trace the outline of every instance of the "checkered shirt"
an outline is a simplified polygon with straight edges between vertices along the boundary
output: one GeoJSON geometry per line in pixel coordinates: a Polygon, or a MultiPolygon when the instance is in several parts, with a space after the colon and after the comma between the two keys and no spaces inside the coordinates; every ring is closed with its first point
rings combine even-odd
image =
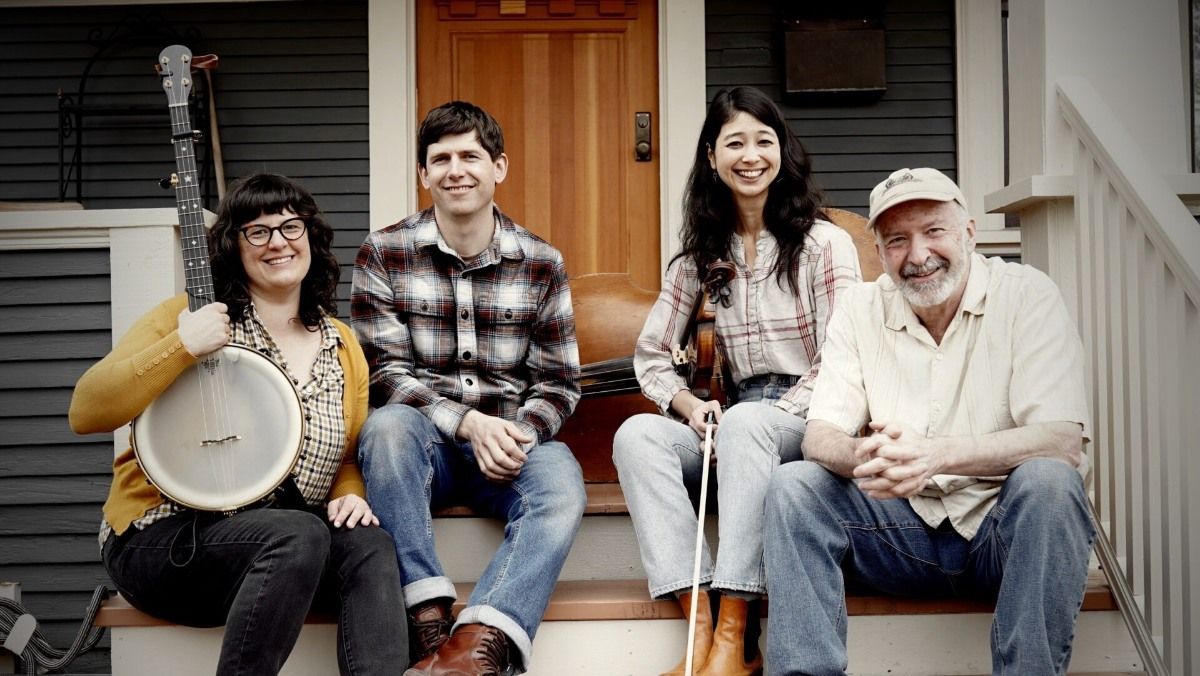
{"type": "Polygon", "coordinates": [[[471,409],[517,423],[539,443],[550,440],[573,410],[579,398],[579,360],[572,305],[564,262],[558,251],[496,210],[496,229],[491,245],[476,256],[464,261],[444,242],[431,208],[369,235],[359,250],[353,277],[352,321],[371,370],[371,402],[376,408],[392,402],[417,406],[446,437],[453,438],[463,417],[471,409]]]}
{"type": "MultiPolygon", "coordinates": [[[[795,415],[806,416],[820,361],[826,326],[839,294],[861,280],[858,253],[850,236],[836,225],[818,219],[811,228],[796,265],[800,292],[794,295],[785,279],[781,285],[771,270],[779,252],[777,240],[765,229],[758,238],[754,268],[748,268],[740,236],[732,239],[732,260],[738,270],[730,283],[730,307],[717,305],[715,327],[717,346],[736,384],[754,375],[783,374],[798,376],[800,380],[774,405],[795,415]]],[[[635,345],[634,368],[644,394],[665,413],[670,410],[670,402],[678,392],[688,385],[674,370],[671,359],[672,347],[679,344],[701,286],[693,260],[679,257],[669,266],[658,298],[635,345]]]]}

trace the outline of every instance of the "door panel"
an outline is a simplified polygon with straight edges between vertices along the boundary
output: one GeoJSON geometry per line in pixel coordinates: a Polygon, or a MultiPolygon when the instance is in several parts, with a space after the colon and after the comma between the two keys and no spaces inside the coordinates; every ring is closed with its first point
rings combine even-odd
{"type": "MultiPolygon", "coordinates": [[[[539,2],[418,0],[418,115],[452,98],[467,100],[486,108],[502,124],[510,167],[507,180],[497,189],[496,203],[518,222],[562,250],[572,277],[598,272],[627,272],[637,284],[653,289],[659,284],[659,203],[657,146],[649,162],[634,161],[634,113],[647,110],[657,120],[657,33],[655,0],[543,0],[539,2]]],[[[421,191],[421,206],[430,204],[427,193],[421,191]]]]}

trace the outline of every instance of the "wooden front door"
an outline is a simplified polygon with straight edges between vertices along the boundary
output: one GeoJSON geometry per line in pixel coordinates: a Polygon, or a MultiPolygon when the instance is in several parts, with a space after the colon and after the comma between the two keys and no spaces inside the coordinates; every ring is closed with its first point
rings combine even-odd
{"type": "MultiPolygon", "coordinates": [[[[417,0],[418,120],[431,108],[453,99],[469,100],[491,113],[502,124],[510,166],[507,180],[497,188],[496,204],[517,222],[556,246],[564,254],[570,277],[599,272],[628,273],[636,284],[651,289],[659,286],[659,175],[657,127],[657,33],[655,0],[417,0]],[[635,160],[635,113],[648,112],[653,135],[649,162],[635,160]]],[[[421,191],[421,206],[430,205],[428,193],[421,191]]]]}

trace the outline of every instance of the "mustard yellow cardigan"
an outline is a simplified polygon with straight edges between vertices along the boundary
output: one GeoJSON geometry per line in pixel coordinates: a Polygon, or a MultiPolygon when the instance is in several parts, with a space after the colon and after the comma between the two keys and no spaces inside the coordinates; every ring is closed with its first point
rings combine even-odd
{"type": "MultiPolygon", "coordinates": [[[[70,405],[69,420],[72,430],[80,434],[110,432],[134,419],[185,370],[197,361],[182,345],[177,330],[177,316],[187,305],[186,295],[179,295],[164,302],[139,319],[108,355],[88,370],[77,383],[70,405]]],[[[362,350],[349,327],[334,318],[342,342],[337,349],[345,380],[343,406],[347,434],[342,463],[333,481],[329,495],[331,500],[351,493],[365,497],[363,478],[357,466],[357,437],[368,411],[369,370],[362,350]]],[[[164,502],[164,498],[147,479],[130,447],[116,457],[113,466],[113,480],[103,510],[104,518],[118,534],[123,533],[133,521],[164,502]]]]}

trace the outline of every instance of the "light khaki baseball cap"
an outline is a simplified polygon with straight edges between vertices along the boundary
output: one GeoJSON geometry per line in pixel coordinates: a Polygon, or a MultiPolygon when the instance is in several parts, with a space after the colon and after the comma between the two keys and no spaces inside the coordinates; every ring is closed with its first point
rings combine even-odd
{"type": "Polygon", "coordinates": [[[887,210],[899,204],[913,200],[955,201],[966,210],[965,198],[960,188],[950,179],[941,172],[932,168],[903,168],[895,171],[885,180],[876,185],[870,194],[868,228],[873,228],[877,218],[887,210]]]}

